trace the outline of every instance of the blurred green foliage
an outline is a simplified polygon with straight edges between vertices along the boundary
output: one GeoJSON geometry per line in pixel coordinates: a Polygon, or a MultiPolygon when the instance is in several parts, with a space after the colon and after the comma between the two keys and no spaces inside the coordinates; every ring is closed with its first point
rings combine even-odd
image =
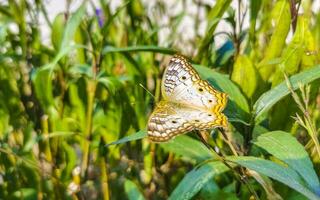
{"type": "Polygon", "coordinates": [[[176,4],[182,5],[181,13],[173,13],[171,7],[163,1],[153,1],[151,12],[144,1],[138,0],[122,1],[115,11],[109,1],[85,1],[74,11],[69,10],[73,1],[66,1],[66,10],[50,21],[44,0],[30,1],[9,0],[0,3],[0,193],[0,199],[176,199],[320,199],[320,152],[319,137],[320,119],[319,66],[320,22],[320,13],[312,10],[313,1],[309,0],[252,0],[245,2],[233,0],[240,5],[237,9],[231,7],[232,1],[217,0],[212,5],[204,1],[193,1],[177,0],[176,4]],[[229,119],[229,131],[212,130],[208,142],[216,151],[209,149],[192,134],[180,136],[167,143],[155,144],[147,140],[145,131],[149,114],[160,97],[161,75],[169,56],[179,52],[194,60],[195,69],[216,88],[228,94],[229,100],[225,113],[229,119]],[[193,26],[188,27],[196,33],[189,41],[182,40],[184,32],[178,29],[192,4],[196,9],[193,26]],[[41,39],[42,29],[39,16],[43,16],[51,34],[49,45],[41,39]],[[230,32],[219,33],[216,29],[220,22],[224,22],[231,28],[230,32]],[[206,30],[204,34],[197,33],[201,21],[200,14],[205,16],[206,30]],[[215,37],[223,33],[227,39],[218,49],[215,37]],[[166,42],[162,44],[163,30],[170,30],[166,42]],[[249,28],[242,26],[247,12],[249,16],[249,28]],[[166,19],[166,25],[159,22],[166,19]]]}

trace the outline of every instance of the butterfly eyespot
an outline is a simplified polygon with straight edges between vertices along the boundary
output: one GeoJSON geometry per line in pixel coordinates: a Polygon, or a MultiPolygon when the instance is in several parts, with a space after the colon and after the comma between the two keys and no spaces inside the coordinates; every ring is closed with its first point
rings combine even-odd
{"type": "Polygon", "coordinates": [[[210,114],[208,114],[208,116],[213,116],[210,114]]]}
{"type": "Polygon", "coordinates": [[[177,121],[173,121],[175,120],[171,121],[173,124],[177,123],[177,121]]]}
{"type": "Polygon", "coordinates": [[[201,122],[197,119],[193,121],[197,122],[201,122]]]}
{"type": "Polygon", "coordinates": [[[186,80],[186,76],[182,76],[181,78],[182,80],[186,80]]]}
{"type": "Polygon", "coordinates": [[[210,100],[208,100],[209,103],[213,103],[212,102],[211,98],[210,100]]]}
{"type": "Polygon", "coordinates": [[[200,92],[203,92],[203,88],[198,88],[199,93],[200,92]]]}

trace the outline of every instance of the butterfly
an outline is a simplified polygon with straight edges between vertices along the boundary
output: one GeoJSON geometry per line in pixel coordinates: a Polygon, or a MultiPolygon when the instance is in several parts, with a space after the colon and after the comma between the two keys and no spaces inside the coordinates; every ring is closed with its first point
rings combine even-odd
{"type": "Polygon", "coordinates": [[[169,140],[178,135],[186,133],[195,130],[204,130],[219,127],[227,127],[227,118],[222,112],[226,105],[227,101],[227,94],[217,91],[206,81],[201,79],[199,75],[187,60],[183,56],[175,55],[170,61],[163,75],[161,87],[162,100],[157,104],[148,121],[147,132],[149,140],[156,142],[164,142],[169,140]]]}

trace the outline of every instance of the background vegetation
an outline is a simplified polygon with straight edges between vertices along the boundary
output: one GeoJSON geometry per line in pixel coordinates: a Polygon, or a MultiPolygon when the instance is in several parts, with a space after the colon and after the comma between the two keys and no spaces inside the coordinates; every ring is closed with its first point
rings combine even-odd
{"type": "Polygon", "coordinates": [[[97,3],[86,1],[74,12],[68,10],[72,1],[67,1],[67,9],[50,22],[45,5],[46,1],[39,0],[31,1],[10,0],[0,3],[0,195],[1,199],[189,199],[320,199],[319,171],[320,167],[320,148],[319,143],[320,109],[319,78],[320,12],[313,12],[311,0],[252,0],[248,2],[235,1],[243,12],[231,8],[231,0],[218,0],[213,4],[197,1],[179,0],[183,7],[182,12],[174,15],[163,1],[155,1],[152,12],[147,12],[146,4],[139,0],[122,1],[121,5],[114,12],[110,7],[110,2],[101,0],[97,3]],[[177,137],[168,143],[152,144],[144,137],[148,116],[159,99],[161,74],[171,53],[182,53],[191,59],[201,76],[230,97],[225,113],[229,119],[229,131],[224,133],[213,129],[208,140],[214,151],[205,147],[193,133],[177,137]],[[177,30],[191,3],[198,7],[192,27],[196,33],[190,40],[182,40],[184,31],[177,30]],[[51,45],[42,42],[39,15],[44,15],[51,32],[51,45]],[[215,32],[219,22],[226,22],[233,29],[229,32],[215,32]],[[198,33],[201,13],[206,15],[206,30],[204,34],[198,33]],[[223,34],[229,39],[218,49],[214,37],[219,34],[223,34]],[[249,13],[249,28],[244,29],[242,25],[245,18],[243,13],[249,13]],[[169,30],[169,35],[164,42],[160,41],[160,31],[169,30]],[[166,15],[168,20],[164,26],[159,23],[166,15]]]}

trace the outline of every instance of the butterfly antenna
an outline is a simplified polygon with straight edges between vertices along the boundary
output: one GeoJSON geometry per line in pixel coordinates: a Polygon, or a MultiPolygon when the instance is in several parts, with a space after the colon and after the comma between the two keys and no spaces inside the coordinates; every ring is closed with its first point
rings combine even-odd
{"type": "Polygon", "coordinates": [[[147,89],[140,83],[139,84],[140,88],[141,87],[149,94],[155,99],[155,96],[147,89]]]}

